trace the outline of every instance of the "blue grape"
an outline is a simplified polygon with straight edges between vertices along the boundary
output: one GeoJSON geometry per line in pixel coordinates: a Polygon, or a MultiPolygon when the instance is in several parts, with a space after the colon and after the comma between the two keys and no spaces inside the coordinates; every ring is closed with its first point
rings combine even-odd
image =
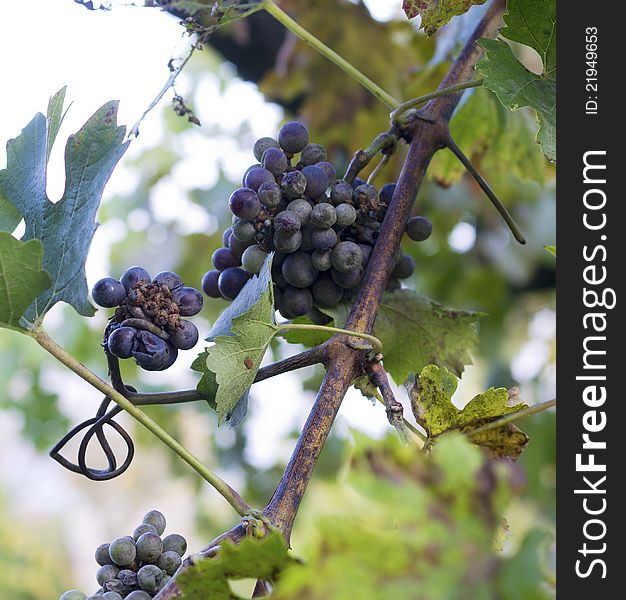
{"type": "Polygon", "coordinates": [[[135,350],[131,353],[139,366],[148,371],[158,371],[167,369],[174,363],[177,357],[177,349],[170,343],[158,337],[150,332],[141,330],[136,334],[137,345],[135,350]]]}
{"type": "Polygon", "coordinates": [[[119,593],[115,591],[108,591],[103,594],[103,596],[104,600],[122,600],[122,595],[119,593]]]}
{"type": "Polygon", "coordinates": [[[284,152],[278,148],[268,148],[264,153],[262,159],[262,164],[263,168],[270,172],[273,176],[277,176],[285,172],[288,167],[288,160],[284,152]]]}
{"type": "Polygon", "coordinates": [[[229,227],[223,232],[222,237],[222,245],[225,247],[229,247],[229,240],[232,233],[232,229],[233,228],[229,227]]]}
{"type": "Polygon", "coordinates": [[[338,286],[329,275],[324,275],[317,279],[317,280],[312,287],[312,295],[315,302],[318,306],[329,308],[337,306],[341,301],[343,297],[343,288],[338,286]]]}
{"type": "Polygon", "coordinates": [[[200,292],[194,288],[190,287],[180,287],[172,295],[172,301],[178,305],[180,316],[193,316],[201,311],[203,303],[203,298],[200,292]]]}
{"type": "Polygon", "coordinates": [[[142,519],[142,523],[151,525],[155,528],[158,535],[162,535],[166,528],[167,524],[166,517],[159,511],[154,509],[146,513],[142,519]]]}
{"type": "Polygon", "coordinates": [[[270,137],[264,137],[255,141],[253,148],[253,153],[255,157],[258,161],[261,161],[266,150],[270,148],[279,148],[278,142],[274,139],[270,137]]]}
{"type": "Polygon", "coordinates": [[[329,248],[325,250],[315,250],[311,255],[311,261],[314,267],[319,271],[326,271],[332,267],[331,258],[332,252],[329,248]]]}
{"type": "Polygon", "coordinates": [[[224,270],[220,275],[218,281],[218,288],[222,296],[230,300],[234,300],[249,279],[249,274],[242,269],[235,267],[224,270]]]}
{"type": "Polygon", "coordinates": [[[304,166],[312,165],[324,161],[326,161],[327,157],[325,148],[322,145],[314,143],[310,143],[302,150],[300,158],[300,163],[304,166]]]}
{"type": "Polygon", "coordinates": [[[312,231],[311,237],[312,245],[315,250],[327,250],[333,247],[337,244],[338,238],[337,234],[334,229],[330,228],[320,229],[317,228],[312,231]]]}
{"type": "Polygon", "coordinates": [[[363,179],[358,177],[357,177],[353,180],[352,185],[353,189],[355,189],[361,185],[368,183],[363,179]]]}
{"type": "Polygon", "coordinates": [[[149,564],[140,568],[137,574],[138,584],[141,589],[149,593],[155,593],[164,575],[163,571],[155,565],[149,564]]]}
{"type": "Polygon", "coordinates": [[[120,570],[117,566],[108,564],[100,567],[97,572],[96,579],[99,585],[102,586],[108,581],[116,578],[120,570]]]}
{"type": "Polygon", "coordinates": [[[193,348],[199,339],[199,333],[195,324],[187,320],[181,319],[178,325],[171,334],[170,341],[178,350],[187,350],[193,348]]]}
{"type": "Polygon", "coordinates": [[[109,277],[98,280],[92,290],[92,297],[97,304],[105,308],[111,308],[120,305],[126,299],[127,293],[125,287],[118,281],[112,278],[109,277]]]}
{"type": "Polygon", "coordinates": [[[292,319],[307,314],[313,307],[313,300],[311,292],[308,288],[297,288],[289,286],[284,291],[280,302],[279,309],[281,313],[285,318],[292,319]]]}
{"type": "Polygon", "coordinates": [[[398,260],[390,276],[397,279],[405,279],[411,276],[415,269],[415,263],[412,257],[403,253],[398,260]]]}
{"type": "Polygon", "coordinates": [[[126,359],[131,358],[133,350],[135,349],[136,341],[136,335],[137,331],[135,328],[123,326],[112,331],[107,340],[107,347],[110,353],[119,358],[126,359]]]}
{"type": "Polygon", "coordinates": [[[274,181],[272,182],[264,182],[259,188],[257,193],[262,204],[267,208],[272,209],[278,207],[282,198],[282,192],[280,186],[274,181]]]}
{"type": "Polygon", "coordinates": [[[256,245],[253,245],[246,249],[242,256],[242,265],[245,270],[251,273],[258,274],[261,270],[269,254],[256,245]]]}
{"type": "Polygon", "coordinates": [[[409,220],[406,226],[406,232],[409,238],[415,241],[424,241],[430,237],[433,227],[432,223],[427,217],[417,216],[409,220]]]}
{"type": "Polygon", "coordinates": [[[351,204],[343,203],[336,206],[336,222],[337,226],[342,227],[347,227],[355,223],[357,216],[357,211],[351,204]]]}
{"type": "Polygon", "coordinates": [[[300,218],[301,225],[306,225],[309,221],[310,216],[312,211],[312,206],[307,200],[299,198],[292,201],[288,204],[286,210],[296,213],[300,218]]]}
{"type": "Polygon", "coordinates": [[[228,242],[227,247],[232,251],[233,255],[240,259],[245,249],[254,244],[253,239],[245,241],[239,241],[231,232],[228,242]]]}
{"type": "MultiPolygon", "coordinates": [[[[231,195],[229,201],[229,205],[232,213],[241,219],[248,220],[254,220],[258,214],[261,208],[261,204],[256,191],[247,187],[243,187],[235,190],[231,195]]],[[[233,226],[233,232],[235,232],[235,228],[233,226]]]]}
{"type": "Polygon", "coordinates": [[[137,558],[143,563],[156,563],[163,550],[163,541],[157,533],[147,532],[142,534],[136,542],[137,558]]]}
{"type": "Polygon", "coordinates": [[[130,594],[126,596],[125,600],[151,600],[151,597],[148,593],[143,590],[135,590],[130,593],[130,594]]]}
{"type": "Polygon", "coordinates": [[[302,223],[298,214],[288,210],[279,212],[274,218],[273,223],[276,232],[279,232],[283,234],[292,234],[300,231],[302,223]]]}
{"type": "Polygon", "coordinates": [[[331,202],[336,206],[345,203],[352,203],[353,199],[353,189],[351,185],[343,180],[338,180],[331,186],[330,195],[331,202]]]}
{"type": "Polygon", "coordinates": [[[95,552],[95,559],[98,565],[103,566],[109,564],[114,564],[109,554],[109,544],[105,543],[98,546],[95,552]]]}
{"type": "Polygon", "coordinates": [[[322,202],[313,207],[310,218],[310,222],[315,226],[321,229],[330,227],[336,223],[337,215],[335,207],[331,203],[322,202]]]}
{"type": "Polygon", "coordinates": [[[182,535],[178,534],[170,534],[163,539],[163,548],[164,552],[169,551],[173,551],[182,556],[184,555],[187,549],[187,541],[182,535]]]}
{"type": "Polygon", "coordinates": [[[120,566],[128,566],[136,559],[136,550],[133,538],[128,536],[124,537],[118,538],[112,541],[109,546],[109,556],[115,565],[120,566]]]}
{"type": "Polygon", "coordinates": [[[128,569],[124,569],[119,571],[117,578],[124,584],[126,588],[132,588],[137,586],[137,576],[135,571],[128,569]]]}
{"type": "Polygon", "coordinates": [[[383,185],[379,193],[379,201],[388,206],[390,204],[397,185],[396,183],[388,183],[383,185]]]}
{"type": "MultiPolygon", "coordinates": [[[[234,238],[243,243],[248,242],[253,242],[256,235],[256,229],[251,221],[242,219],[234,215],[232,226],[232,235],[230,239],[234,238]]],[[[230,241],[228,246],[231,246],[230,241]]]]}
{"type": "Polygon", "coordinates": [[[246,175],[244,184],[246,188],[252,189],[256,192],[262,184],[267,183],[275,182],[274,175],[268,170],[262,167],[258,167],[250,170],[246,175]]]}
{"type": "Polygon", "coordinates": [[[334,248],[331,256],[333,268],[342,273],[353,272],[361,268],[362,256],[361,248],[355,243],[348,241],[339,242],[334,248]]]}
{"type": "Polygon", "coordinates": [[[304,176],[306,180],[306,186],[304,192],[305,195],[310,198],[317,198],[323,194],[324,194],[329,184],[328,178],[324,170],[315,165],[304,166],[301,172],[304,176]]]}
{"type": "Polygon", "coordinates": [[[212,262],[214,266],[218,271],[222,271],[227,268],[239,266],[240,262],[234,254],[229,248],[219,248],[215,250],[212,256],[212,262]]]}
{"type": "Polygon", "coordinates": [[[242,177],[242,186],[246,187],[245,186],[245,181],[246,177],[251,170],[262,166],[259,162],[248,167],[244,173],[242,177]]]}
{"type": "Polygon", "coordinates": [[[307,180],[304,174],[296,169],[287,173],[283,176],[280,184],[283,191],[288,198],[297,198],[303,195],[307,186],[307,180]]]}
{"type": "Polygon", "coordinates": [[[218,280],[220,275],[220,271],[215,270],[211,270],[204,274],[202,281],[202,289],[206,295],[212,298],[222,298],[221,294],[218,287],[218,280]]]}
{"type": "Polygon", "coordinates": [[[147,283],[151,281],[151,277],[147,271],[141,267],[135,266],[128,269],[121,278],[120,280],[127,292],[134,286],[141,281],[145,282],[147,283]]]}
{"type": "Polygon", "coordinates": [[[303,235],[301,231],[297,231],[293,233],[284,233],[278,230],[273,237],[273,242],[276,250],[280,252],[288,254],[297,251],[301,246],[303,239],[303,235]]]}
{"type": "Polygon", "coordinates": [[[359,206],[367,206],[365,207],[373,206],[375,201],[377,197],[377,192],[375,187],[370,184],[364,183],[354,188],[354,202],[359,206]]]}
{"type": "Polygon", "coordinates": [[[158,558],[157,562],[157,566],[164,571],[169,575],[173,575],[182,563],[181,556],[177,553],[173,551],[164,551],[158,558]]]}
{"type": "Polygon", "coordinates": [[[309,135],[307,128],[302,123],[296,122],[288,122],[282,126],[278,133],[278,142],[281,148],[286,152],[291,154],[295,154],[300,152],[308,145],[309,135]]]}
{"type": "Polygon", "coordinates": [[[323,170],[326,174],[329,182],[334,182],[336,179],[336,171],[334,167],[331,163],[326,161],[317,162],[317,166],[323,170]]]}
{"type": "Polygon", "coordinates": [[[339,286],[345,289],[354,289],[360,284],[363,274],[363,270],[359,265],[359,268],[355,270],[346,272],[341,272],[333,268],[330,271],[333,281],[339,286]]]}
{"type": "Polygon", "coordinates": [[[159,285],[163,285],[167,286],[171,291],[183,285],[183,282],[179,275],[173,272],[169,271],[165,271],[157,274],[153,279],[153,283],[159,285]]]}
{"type": "Polygon", "coordinates": [[[317,277],[318,273],[317,269],[312,265],[310,256],[304,252],[296,252],[286,257],[281,267],[282,273],[286,281],[292,286],[298,288],[306,288],[313,284],[317,277]]]}

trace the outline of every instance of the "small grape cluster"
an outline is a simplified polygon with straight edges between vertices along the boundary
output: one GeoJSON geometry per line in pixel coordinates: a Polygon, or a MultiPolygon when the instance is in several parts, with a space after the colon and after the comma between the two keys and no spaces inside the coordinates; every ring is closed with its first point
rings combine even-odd
{"type": "Polygon", "coordinates": [[[168,271],[160,272],[153,279],[143,267],[134,266],[128,269],[119,281],[109,277],[99,280],[92,289],[92,297],[97,304],[106,308],[116,308],[107,326],[104,343],[111,354],[122,359],[134,357],[138,365],[149,371],[157,371],[169,368],[176,360],[178,351],[192,348],[198,340],[199,334],[195,324],[180,317],[196,315],[203,306],[203,295],[195,288],[186,286],[176,273],[168,271]]]}
{"type": "Polygon", "coordinates": [[[110,543],[102,544],[96,549],[95,558],[100,567],[96,574],[96,580],[101,587],[92,595],[88,597],[82,592],[75,590],[66,591],[59,600],[146,600],[150,600],[162,589],[181,564],[187,548],[187,543],[184,537],[178,534],[170,534],[161,539],[166,526],[166,519],[158,510],[151,510],[144,517],[141,525],[136,528],[131,536],[120,537],[110,543]]]}
{"type": "MultiPolygon", "coordinates": [[[[352,184],[337,178],[335,168],[327,159],[326,150],[321,144],[309,143],[309,132],[301,122],[288,122],[281,128],[276,139],[265,137],[255,141],[253,152],[259,162],[248,168],[243,176],[243,187],[234,191],[229,200],[233,223],[223,234],[223,246],[212,254],[213,269],[205,274],[202,281],[203,291],[210,297],[234,300],[252,275],[259,273],[269,253],[274,252],[272,270],[276,307],[285,318],[290,319],[307,314],[314,322],[323,323],[329,320],[317,308],[332,308],[345,299],[353,300],[358,289],[396,185],[392,183],[384,185],[379,191],[372,185],[357,177],[352,184]]],[[[389,289],[399,289],[401,280],[411,276],[415,267],[413,258],[400,252],[390,279],[389,289]]],[[[429,236],[433,226],[423,217],[414,217],[406,231],[413,240],[424,240],[429,236]]]]}

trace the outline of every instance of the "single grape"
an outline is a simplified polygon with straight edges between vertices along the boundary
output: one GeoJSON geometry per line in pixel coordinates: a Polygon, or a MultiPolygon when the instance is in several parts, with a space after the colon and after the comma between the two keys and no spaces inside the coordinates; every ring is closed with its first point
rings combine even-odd
{"type": "Polygon", "coordinates": [[[105,600],[104,591],[105,590],[101,590],[102,592],[101,594],[99,589],[99,591],[98,592],[88,597],[87,600],[105,600]]]}
{"type": "Polygon", "coordinates": [[[119,572],[119,568],[115,565],[108,564],[100,567],[96,574],[96,579],[99,585],[103,586],[105,582],[110,580],[116,578],[119,572]]]}
{"type": "Polygon", "coordinates": [[[218,281],[218,288],[222,296],[230,300],[234,300],[249,279],[249,273],[240,268],[235,267],[224,270],[220,275],[218,281]]]}
{"type": "Polygon", "coordinates": [[[142,281],[147,283],[151,281],[151,278],[148,272],[141,267],[135,266],[128,269],[123,275],[120,280],[126,291],[128,291],[139,282],[142,281]]]}
{"type": "Polygon", "coordinates": [[[327,157],[325,148],[322,145],[314,143],[310,143],[302,150],[300,158],[300,163],[304,166],[312,165],[324,161],[326,161],[327,157]]]}
{"type": "Polygon", "coordinates": [[[126,299],[127,293],[125,287],[118,281],[112,278],[108,277],[97,281],[92,290],[92,296],[94,301],[99,305],[105,308],[111,308],[120,305],[126,299]]]}
{"type": "Polygon", "coordinates": [[[328,178],[324,170],[315,165],[308,165],[303,168],[301,172],[304,176],[306,180],[306,186],[304,192],[305,195],[310,198],[317,198],[325,193],[326,189],[328,188],[329,182],[328,178]]]}
{"type": "Polygon", "coordinates": [[[336,171],[334,167],[331,163],[326,161],[317,162],[317,166],[323,170],[326,174],[329,182],[334,182],[336,179],[336,171]]]}
{"type": "Polygon", "coordinates": [[[284,233],[277,231],[273,238],[273,242],[277,251],[288,254],[297,251],[301,246],[303,235],[301,231],[297,231],[294,233],[284,233]]]}
{"type": "Polygon", "coordinates": [[[357,177],[353,180],[352,185],[353,189],[355,189],[361,185],[368,183],[363,179],[358,177],[357,177]]]}
{"type": "Polygon", "coordinates": [[[362,254],[361,248],[355,243],[348,241],[338,243],[334,248],[331,256],[333,268],[342,273],[353,272],[361,268],[362,254]]]}
{"type": "Polygon", "coordinates": [[[233,220],[232,229],[232,235],[229,241],[229,250],[231,245],[230,241],[233,237],[241,243],[253,242],[257,232],[252,221],[241,219],[236,216],[233,220]]]}
{"type": "Polygon", "coordinates": [[[310,221],[313,225],[321,229],[328,228],[335,224],[337,217],[336,209],[332,204],[323,202],[314,206],[311,212],[310,221]]]}
{"type": "Polygon", "coordinates": [[[326,250],[332,248],[337,244],[338,238],[336,231],[332,228],[318,229],[317,228],[312,231],[311,238],[312,244],[315,250],[326,250]]]}
{"type": "Polygon", "coordinates": [[[218,271],[222,271],[227,268],[239,266],[240,262],[234,255],[232,251],[228,248],[219,248],[213,252],[212,257],[212,262],[214,266],[218,271]]]}
{"type": "Polygon", "coordinates": [[[386,288],[386,291],[395,291],[401,289],[401,283],[398,279],[392,278],[388,281],[386,288]]]}
{"type": "Polygon", "coordinates": [[[114,564],[109,554],[109,544],[105,543],[98,546],[95,552],[95,559],[98,565],[103,566],[109,564],[114,564]]]}
{"type": "Polygon", "coordinates": [[[188,350],[194,347],[199,338],[199,333],[195,324],[187,320],[181,319],[178,326],[171,333],[170,341],[178,350],[188,350]]]}
{"type": "Polygon", "coordinates": [[[280,182],[281,188],[287,198],[296,198],[300,197],[304,194],[307,184],[306,178],[300,171],[294,170],[296,171],[291,171],[285,174],[280,182]]]}
{"type": "Polygon", "coordinates": [[[194,288],[190,287],[180,287],[172,295],[172,301],[178,305],[179,311],[181,316],[193,316],[201,311],[203,303],[203,298],[200,292],[194,288]]]}
{"type": "Polygon", "coordinates": [[[288,204],[286,210],[296,213],[300,219],[301,225],[306,225],[309,221],[312,209],[311,204],[307,200],[299,198],[292,201],[288,204]]]}
{"type": "Polygon", "coordinates": [[[291,154],[295,154],[300,152],[308,145],[309,135],[307,128],[302,123],[296,122],[288,122],[281,127],[278,133],[278,142],[281,148],[286,152],[291,154]]]}
{"type": "Polygon", "coordinates": [[[130,327],[119,327],[111,332],[107,341],[107,347],[109,352],[113,355],[119,358],[126,359],[131,358],[133,350],[135,349],[136,341],[136,337],[137,329],[130,327]]]}
{"type": "Polygon", "coordinates": [[[155,593],[161,580],[164,575],[163,571],[157,566],[149,563],[148,565],[142,566],[137,573],[138,584],[141,589],[149,593],[155,593]]]}
{"type": "Polygon", "coordinates": [[[405,279],[411,276],[415,269],[415,263],[412,257],[408,255],[403,254],[397,262],[391,274],[392,277],[398,279],[405,279]]]}
{"type": "Polygon", "coordinates": [[[350,204],[344,203],[339,205],[335,208],[336,212],[336,224],[340,227],[346,227],[351,225],[355,223],[357,216],[357,210],[350,204]]]}
{"type": "Polygon", "coordinates": [[[276,208],[280,204],[282,197],[282,192],[280,186],[275,182],[264,182],[259,188],[257,193],[263,206],[270,209],[276,208]]]}
{"type": "Polygon", "coordinates": [[[155,564],[163,550],[163,544],[162,540],[158,534],[149,532],[142,534],[136,542],[137,558],[143,563],[148,563],[155,564]]]}
{"type": "Polygon", "coordinates": [[[59,600],[87,600],[87,596],[82,592],[78,590],[68,590],[62,594],[59,600]]]}
{"type": "Polygon", "coordinates": [[[354,199],[355,203],[359,206],[369,207],[374,205],[378,194],[375,187],[370,184],[364,183],[357,186],[354,190],[354,199]]]}
{"type": "Polygon", "coordinates": [[[273,223],[275,231],[284,234],[292,234],[300,231],[302,223],[298,214],[289,210],[285,210],[277,214],[274,219],[273,223]]]}
{"type": "Polygon", "coordinates": [[[173,272],[169,271],[165,271],[157,274],[153,279],[154,284],[167,286],[171,291],[183,285],[183,282],[179,275],[173,272]]]}
{"type": "MultiPolygon", "coordinates": [[[[230,211],[236,216],[244,220],[254,220],[258,214],[261,208],[261,204],[258,196],[255,190],[247,187],[243,187],[235,190],[231,195],[229,201],[230,211]]],[[[232,231],[235,232],[234,226],[232,231]]]]}
{"type": "Polygon", "coordinates": [[[158,535],[162,535],[165,530],[167,522],[165,516],[159,511],[154,509],[146,513],[142,519],[142,523],[146,523],[151,525],[155,528],[158,535]]]}
{"type": "Polygon", "coordinates": [[[365,244],[358,244],[362,252],[362,260],[361,264],[364,269],[368,263],[371,255],[372,249],[373,251],[372,246],[365,244]]]}
{"type": "Polygon", "coordinates": [[[107,592],[114,592],[121,595],[127,591],[123,583],[118,579],[111,579],[105,582],[103,586],[104,590],[103,598],[107,592]]]}
{"type": "Polygon", "coordinates": [[[417,216],[409,220],[406,226],[406,232],[409,238],[415,241],[424,241],[430,237],[433,227],[432,223],[427,217],[417,216]]]}
{"type": "Polygon", "coordinates": [[[228,247],[234,255],[239,259],[245,250],[247,248],[255,243],[253,239],[246,241],[239,241],[231,232],[228,242],[228,247]]]}
{"type": "Polygon", "coordinates": [[[132,353],[138,365],[145,370],[152,371],[164,370],[170,367],[175,361],[177,357],[177,349],[170,343],[160,338],[148,331],[138,330],[136,334],[136,346],[132,353]]]}
{"type": "Polygon", "coordinates": [[[313,300],[311,292],[308,288],[297,288],[289,286],[284,290],[279,307],[281,314],[286,318],[291,319],[304,315],[312,309],[313,305],[313,300]]]}
{"type": "Polygon", "coordinates": [[[331,186],[330,195],[332,203],[336,206],[340,204],[347,203],[352,203],[353,197],[353,189],[351,185],[343,180],[338,180],[331,186]]]}
{"type": "Polygon", "coordinates": [[[258,168],[262,166],[259,162],[248,167],[244,173],[242,177],[242,186],[246,187],[245,186],[245,181],[247,176],[250,171],[256,168],[258,168]]]}
{"type": "Polygon", "coordinates": [[[360,266],[358,269],[347,272],[341,272],[332,267],[330,272],[334,282],[339,286],[345,289],[354,289],[360,284],[363,274],[363,270],[360,266]]]}
{"type": "Polygon", "coordinates": [[[151,596],[146,592],[142,590],[135,590],[130,593],[130,594],[126,596],[125,600],[151,600],[151,596]]]}
{"type": "Polygon", "coordinates": [[[298,288],[306,288],[313,284],[317,277],[318,271],[312,265],[310,256],[303,252],[296,252],[287,256],[281,267],[282,273],[286,281],[292,286],[298,288]]]}
{"type": "Polygon", "coordinates": [[[159,557],[156,563],[158,567],[164,571],[169,575],[173,575],[181,564],[182,560],[180,555],[173,551],[164,551],[159,557]]]}
{"type": "Polygon", "coordinates": [[[314,301],[318,306],[329,308],[335,307],[341,302],[343,295],[343,288],[338,286],[328,274],[323,276],[319,277],[312,287],[312,293],[314,301]]]}
{"type": "Polygon", "coordinates": [[[244,184],[246,188],[256,191],[259,189],[262,184],[275,182],[274,175],[268,170],[262,167],[258,167],[249,171],[246,176],[244,184]]]}
{"type": "Polygon", "coordinates": [[[216,270],[206,272],[203,277],[201,286],[204,293],[208,296],[212,298],[220,298],[222,297],[218,287],[218,281],[220,274],[220,272],[216,270]]]}
{"type": "Polygon", "coordinates": [[[263,155],[262,160],[262,166],[274,176],[278,176],[286,171],[288,167],[288,160],[284,152],[278,148],[268,148],[263,155]]]}
{"type": "Polygon", "coordinates": [[[260,162],[266,150],[270,148],[279,148],[278,142],[274,139],[270,137],[263,137],[255,141],[253,148],[253,153],[255,157],[260,162]]]}
{"type": "Polygon", "coordinates": [[[122,600],[122,595],[119,593],[115,591],[108,591],[104,593],[102,597],[106,600],[122,600]]]}
{"type": "Polygon", "coordinates": [[[384,204],[388,206],[391,202],[393,195],[397,185],[396,183],[388,183],[383,185],[379,193],[379,201],[384,204]]]}
{"type": "Polygon", "coordinates": [[[222,245],[225,247],[229,247],[229,242],[230,236],[232,233],[232,229],[233,228],[229,227],[223,232],[222,237],[222,245]]]}
{"type": "Polygon", "coordinates": [[[131,589],[137,586],[137,575],[135,571],[128,569],[121,569],[118,574],[117,577],[126,587],[131,589]]]}
{"type": "Polygon", "coordinates": [[[378,237],[378,228],[372,225],[365,227],[358,233],[358,242],[374,246],[378,237]]]}
{"type": "Polygon", "coordinates": [[[175,552],[182,557],[185,553],[187,549],[187,541],[182,535],[178,534],[168,534],[163,540],[163,552],[171,551],[175,552]]]}
{"type": "Polygon", "coordinates": [[[327,315],[315,307],[314,307],[306,314],[312,322],[318,325],[326,325],[332,322],[332,318],[327,315]]]}
{"type": "Polygon", "coordinates": [[[311,261],[313,266],[319,271],[326,271],[331,268],[332,264],[331,259],[332,251],[329,249],[325,250],[315,250],[311,255],[311,261]]]}
{"type": "Polygon", "coordinates": [[[125,537],[118,538],[111,542],[109,546],[109,556],[115,565],[124,567],[129,565],[136,559],[136,549],[134,541],[132,537],[127,536],[125,537]]]}
{"type": "Polygon", "coordinates": [[[254,274],[258,274],[261,270],[269,254],[256,245],[253,245],[245,250],[242,256],[242,266],[247,271],[254,274]]]}

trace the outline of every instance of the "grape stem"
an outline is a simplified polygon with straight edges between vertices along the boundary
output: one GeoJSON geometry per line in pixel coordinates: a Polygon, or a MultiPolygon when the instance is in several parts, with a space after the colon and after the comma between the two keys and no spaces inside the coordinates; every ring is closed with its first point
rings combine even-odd
{"type": "Polygon", "coordinates": [[[264,0],[263,4],[263,8],[286,28],[298,37],[310,45],[319,53],[324,56],[349,75],[388,107],[394,110],[401,103],[389,94],[336,52],[327,46],[316,37],[300,25],[286,13],[272,0],[264,0]]]}
{"type": "Polygon", "coordinates": [[[537,404],[509,414],[499,419],[490,422],[476,429],[470,431],[466,431],[465,435],[470,437],[488,432],[529,416],[539,413],[556,406],[557,400],[552,398],[552,400],[537,404]]]}
{"type": "Polygon", "coordinates": [[[275,326],[278,333],[281,331],[300,330],[319,331],[340,334],[357,337],[367,340],[371,345],[373,350],[377,353],[381,353],[383,348],[382,342],[376,336],[361,332],[348,330],[335,327],[312,324],[281,323],[275,326]]]}
{"type": "Polygon", "coordinates": [[[365,150],[359,149],[354,155],[349,164],[343,179],[351,184],[358,175],[371,161],[378,153],[385,151],[391,152],[399,141],[391,130],[380,134],[373,140],[365,150]]]}
{"type": "Polygon", "coordinates": [[[503,218],[516,240],[522,245],[526,244],[526,240],[511,216],[490,186],[463,152],[449,134],[446,141],[446,147],[450,149],[484,192],[503,218]]]}
{"type": "Polygon", "coordinates": [[[390,113],[390,119],[392,123],[397,122],[399,117],[408,110],[425,104],[432,99],[451,94],[471,88],[479,87],[483,85],[483,79],[479,80],[472,80],[441,88],[431,93],[420,96],[409,100],[402,103],[390,113]]]}
{"type": "Polygon", "coordinates": [[[112,387],[81,363],[48,335],[43,328],[39,327],[28,334],[45,350],[80,377],[115,402],[152,433],[173,451],[221,494],[241,517],[251,513],[251,508],[231,486],[204,465],[192,454],[140,409],[121,393],[112,387]]]}

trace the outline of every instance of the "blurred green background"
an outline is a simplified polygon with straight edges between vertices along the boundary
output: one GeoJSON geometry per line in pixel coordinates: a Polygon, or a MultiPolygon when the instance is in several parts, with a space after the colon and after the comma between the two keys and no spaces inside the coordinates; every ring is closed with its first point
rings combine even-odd
{"type": "MultiPolygon", "coordinates": [[[[189,284],[198,286],[229,222],[228,197],[253,159],[251,148],[256,137],[275,134],[283,118],[298,117],[309,123],[312,141],[325,144],[340,173],[353,153],[388,127],[388,112],[336,68],[287,35],[268,70],[251,74],[243,57],[240,65],[224,61],[224,53],[237,62],[236,45],[254,44],[255,27],[242,22],[219,34],[217,42],[194,56],[176,88],[203,124],[200,128],[175,115],[165,101],[149,116],[114,177],[103,202],[87,272],[90,285],[104,275],[119,277],[129,265],[144,265],[151,273],[175,269],[189,284]]],[[[130,419],[118,418],[138,445],[133,466],[119,479],[97,484],[65,471],[45,454],[72,425],[93,415],[100,400],[97,393],[54,362],[25,337],[4,330],[0,333],[0,585],[1,596],[13,600],[49,600],[67,588],[95,589],[93,551],[98,544],[131,532],[146,511],[156,507],[168,516],[168,531],[184,533],[195,550],[236,522],[228,506],[185,465],[130,419]]],[[[434,234],[425,244],[405,243],[417,263],[416,275],[405,284],[446,305],[488,313],[481,321],[480,349],[454,397],[459,406],[489,386],[520,386],[522,398],[531,405],[555,396],[555,263],[542,246],[555,243],[555,173],[534,142],[535,117],[523,111],[508,113],[483,89],[467,97],[454,119],[451,130],[514,215],[529,242],[524,248],[515,244],[498,215],[479,190],[443,152],[436,158],[414,209],[434,221],[434,234]]],[[[146,411],[188,448],[233,484],[251,504],[262,506],[271,495],[310,406],[322,374],[313,368],[254,386],[248,416],[239,429],[218,428],[215,415],[205,403],[174,407],[151,407],[146,411]]],[[[461,39],[484,10],[480,6],[450,24],[434,39],[426,39],[396,12],[373,0],[366,5],[324,0],[318,3],[286,2],[299,21],[395,95],[406,98],[435,89],[461,39]]],[[[183,33],[174,17],[145,9],[114,6],[115,22],[106,13],[91,13],[68,1],[52,9],[37,1],[40,21],[53,14],[61,18],[45,40],[54,55],[55,36],[77,36],[76,53],[90,53],[91,68],[120,72],[136,85],[122,91],[143,109],[167,76],[166,55],[182,50],[171,46],[183,33]],[[127,36],[136,38],[148,12],[164,33],[151,65],[160,68],[144,86],[139,64],[123,62],[131,50],[117,34],[121,23],[127,36]],[[111,46],[84,47],[94,31],[111,46]]],[[[345,402],[324,452],[294,532],[293,549],[302,554],[315,537],[314,514],[345,497],[343,469],[356,432],[379,439],[389,431],[383,411],[352,390],[345,402]]],[[[503,552],[514,553],[532,528],[555,529],[555,425],[553,412],[532,417],[521,424],[532,440],[520,461],[525,475],[524,492],[505,509],[509,530],[503,552]]],[[[47,328],[69,351],[102,376],[106,370],[99,341],[107,316],[103,309],[92,319],[81,318],[66,306],[57,306],[47,318],[47,328]]],[[[160,375],[142,373],[127,360],[123,366],[125,379],[145,391],[194,387],[197,377],[188,369],[197,349],[183,353],[174,369],[160,375]]],[[[69,83],[78,114],[96,110],[71,84],[81,78],[80,64],[57,62],[59,80],[69,83]]],[[[196,322],[203,333],[227,303],[209,299],[196,322]]],[[[376,184],[395,181],[406,149],[402,147],[376,184]]],[[[299,351],[280,342],[272,346],[267,362],[299,351]]],[[[58,89],[42,89],[24,62],[23,75],[44,99],[58,89]]],[[[0,23],[15,23],[18,16],[12,8],[1,7],[0,23]]],[[[30,119],[30,115],[1,129],[12,136],[30,119]]],[[[537,57],[522,56],[531,69],[537,57]]],[[[111,97],[103,83],[103,102],[111,97]]],[[[60,146],[55,164],[62,169],[60,146]]],[[[65,126],[59,139],[74,131],[65,126]]]]}

